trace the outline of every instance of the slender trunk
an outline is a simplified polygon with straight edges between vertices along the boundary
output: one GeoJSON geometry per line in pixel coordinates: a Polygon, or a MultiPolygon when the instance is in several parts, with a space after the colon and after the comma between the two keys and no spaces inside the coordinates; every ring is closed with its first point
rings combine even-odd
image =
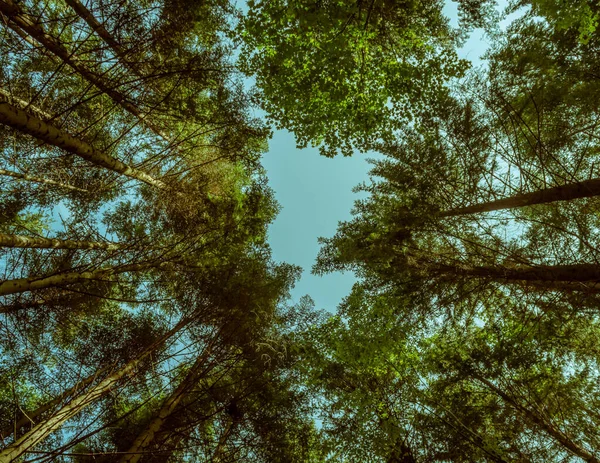
{"type": "MultiPolygon", "coordinates": [[[[144,64],[136,61],[127,59],[128,52],[106,29],[103,24],[99,22],[89,10],[78,0],[64,0],[88,25],[113,51],[121,64],[128,69],[135,75],[143,79],[149,74],[149,70],[145,69],[144,64]]],[[[163,131],[153,127],[153,132],[162,137],[170,146],[174,145],[172,138],[163,131]]],[[[157,94],[161,93],[157,86],[148,81],[147,87],[152,90],[157,94]]],[[[175,149],[179,152],[179,147],[175,143],[175,149]]]]}
{"type": "MultiPolygon", "coordinates": [[[[11,27],[15,33],[16,33],[26,42],[33,48],[35,48],[38,46],[37,42],[30,37],[25,31],[21,30],[18,26],[15,25],[11,26],[11,27]]],[[[5,25],[9,23],[9,18],[6,16],[0,11],[0,18],[1,22],[5,25]]]]}
{"type": "Polygon", "coordinates": [[[19,248],[31,248],[54,249],[73,249],[90,250],[94,249],[111,251],[121,249],[125,246],[117,243],[90,241],[65,240],[57,239],[33,237],[0,233],[0,247],[19,248]]]}
{"type": "Polygon", "coordinates": [[[500,280],[509,280],[540,282],[596,282],[600,281],[600,265],[592,264],[584,264],[562,265],[549,266],[543,265],[527,267],[523,266],[508,267],[498,266],[479,266],[432,264],[431,269],[438,272],[464,276],[468,276],[488,278],[500,280]]]}
{"type": "Polygon", "coordinates": [[[20,180],[49,185],[55,186],[73,191],[76,191],[84,193],[89,193],[89,191],[85,189],[79,188],[74,186],[49,179],[44,178],[7,170],[5,169],[0,169],[0,175],[8,176],[20,180]]]}
{"type": "Polygon", "coordinates": [[[522,283],[547,289],[568,290],[596,291],[600,290],[600,265],[592,264],[581,264],[546,266],[548,265],[507,267],[501,266],[474,266],[462,263],[450,264],[439,263],[423,258],[421,253],[410,252],[406,255],[412,258],[413,262],[408,261],[408,265],[419,271],[430,273],[447,278],[453,278],[457,276],[480,278],[509,283],[522,283]]]}
{"type": "Polygon", "coordinates": [[[210,347],[205,354],[199,357],[191,368],[186,376],[171,395],[165,400],[157,415],[147,427],[135,440],[127,452],[120,461],[120,463],[137,463],[143,455],[144,450],[153,440],[156,434],[159,432],[165,421],[173,412],[192,386],[197,378],[197,373],[200,368],[205,362],[210,352],[210,347]]]}
{"type": "Polygon", "coordinates": [[[226,429],[220,438],[215,451],[213,455],[212,462],[219,463],[222,459],[223,455],[227,441],[235,426],[235,422],[233,420],[229,421],[226,429]]]}
{"type": "Polygon", "coordinates": [[[121,45],[106,29],[103,24],[99,22],[89,10],[78,0],[64,0],[88,25],[113,51],[120,62],[138,76],[143,77],[144,73],[142,72],[138,63],[126,59],[127,52],[121,45]]]}
{"type": "Polygon", "coordinates": [[[100,375],[107,369],[103,368],[77,383],[73,386],[62,393],[54,399],[47,402],[31,412],[23,413],[11,428],[7,428],[0,430],[0,436],[6,437],[7,436],[14,433],[16,435],[19,430],[29,424],[35,425],[36,419],[46,412],[54,408],[70,396],[89,385],[100,375]]]}
{"type": "Polygon", "coordinates": [[[476,374],[472,374],[473,377],[500,396],[505,402],[509,404],[529,420],[539,426],[548,434],[561,444],[565,448],[575,455],[590,463],[600,463],[599,459],[588,451],[573,441],[568,434],[563,432],[535,411],[522,405],[519,402],[485,378],[476,374]]]}
{"type": "Polygon", "coordinates": [[[61,427],[64,422],[74,417],[90,405],[97,401],[116,387],[126,377],[134,375],[136,367],[147,357],[153,353],[170,338],[178,332],[192,320],[184,319],[158,341],[151,345],[135,359],[128,363],[119,370],[104,379],[84,393],[73,399],[50,417],[44,421],[39,423],[29,432],[0,452],[0,463],[12,463],[23,454],[43,441],[47,436],[61,427]]]}
{"type": "Polygon", "coordinates": [[[83,299],[89,298],[89,296],[85,294],[79,294],[68,291],[62,291],[53,296],[50,295],[46,298],[42,297],[35,299],[23,301],[17,301],[9,305],[1,304],[0,307],[0,314],[5,313],[13,313],[22,310],[37,308],[39,308],[48,304],[60,302],[65,302],[68,296],[76,295],[76,299],[69,299],[69,304],[78,303],[83,299]]]}
{"type": "Polygon", "coordinates": [[[107,268],[89,271],[59,273],[44,277],[34,277],[10,280],[5,281],[0,284],[0,296],[25,292],[54,287],[60,287],[88,280],[96,280],[105,278],[122,273],[140,271],[162,267],[168,264],[168,262],[148,262],[144,263],[125,265],[118,267],[107,268]]]}
{"type": "Polygon", "coordinates": [[[0,89],[0,94],[5,100],[21,109],[26,110],[33,114],[40,119],[45,120],[52,119],[52,116],[48,113],[37,107],[32,105],[26,101],[16,97],[9,92],[1,88],[0,89]]]}
{"type": "Polygon", "coordinates": [[[465,207],[441,212],[439,217],[451,217],[507,209],[517,208],[534,205],[562,201],[566,201],[581,198],[592,197],[600,195],[600,179],[596,179],[588,180],[540,190],[530,193],[519,194],[506,198],[477,204],[465,207]]]}
{"type": "Polygon", "coordinates": [[[166,184],[137,169],[133,168],[122,162],[96,149],[89,144],[46,122],[4,101],[0,94],[0,122],[28,134],[53,146],[63,149],[84,159],[93,164],[143,182],[160,189],[167,189],[166,184]]]}
{"type": "Polygon", "coordinates": [[[0,0],[0,12],[9,18],[9,27],[13,28],[15,26],[25,31],[47,49],[80,74],[85,79],[111,98],[114,102],[139,119],[148,128],[161,137],[165,137],[165,134],[155,125],[146,119],[147,115],[142,113],[135,105],[129,102],[125,95],[113,88],[111,84],[107,84],[102,77],[86,67],[84,63],[66,49],[60,41],[46,33],[42,25],[38,22],[34,21],[33,16],[24,11],[21,5],[12,0],[0,0]]]}

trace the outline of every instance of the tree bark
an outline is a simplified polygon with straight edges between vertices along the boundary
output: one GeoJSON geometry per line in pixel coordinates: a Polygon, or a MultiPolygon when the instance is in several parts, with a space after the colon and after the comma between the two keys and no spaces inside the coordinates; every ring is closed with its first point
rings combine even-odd
{"type": "Polygon", "coordinates": [[[33,237],[0,233],[0,247],[19,248],[63,249],[73,249],[90,250],[94,249],[111,251],[121,249],[125,246],[118,243],[90,241],[65,240],[57,239],[33,237]]]}
{"type": "Polygon", "coordinates": [[[228,424],[226,429],[220,438],[215,451],[212,458],[213,462],[217,463],[222,461],[223,454],[227,441],[235,426],[235,422],[231,419],[228,424]]]}
{"type": "Polygon", "coordinates": [[[592,179],[590,180],[539,190],[531,193],[520,194],[507,198],[476,204],[469,206],[441,212],[439,217],[451,217],[500,210],[518,208],[528,206],[561,201],[566,201],[581,198],[592,197],[600,195],[600,179],[592,179]]]}
{"type": "MultiPolygon", "coordinates": [[[[28,300],[21,302],[17,301],[9,305],[0,304],[0,314],[5,313],[13,313],[22,310],[37,308],[39,308],[45,305],[55,303],[65,302],[67,296],[75,294],[69,291],[62,291],[54,295],[50,295],[46,298],[42,297],[36,299],[28,300]]],[[[76,297],[81,298],[88,298],[88,295],[80,294],[75,293],[76,297]]],[[[75,302],[81,302],[78,298],[75,302]]],[[[74,300],[70,300],[71,305],[74,300]]]]}
{"type": "Polygon", "coordinates": [[[515,399],[485,378],[477,374],[472,374],[472,377],[480,382],[493,391],[514,408],[532,422],[539,426],[549,435],[559,442],[562,446],[575,455],[590,463],[600,463],[598,458],[573,441],[571,437],[557,428],[551,423],[545,419],[536,412],[526,407],[519,403],[515,399]]]}
{"type": "Polygon", "coordinates": [[[26,101],[14,96],[9,92],[1,88],[0,89],[0,95],[7,101],[12,104],[17,106],[21,109],[28,111],[33,114],[37,117],[43,120],[47,120],[52,119],[52,115],[35,106],[32,105],[26,101]]]}
{"type": "Polygon", "coordinates": [[[125,377],[134,375],[136,367],[147,357],[159,349],[161,345],[178,332],[192,320],[184,319],[136,358],[128,363],[119,370],[104,379],[84,393],[76,397],[47,419],[39,423],[29,432],[0,452],[0,463],[12,463],[27,451],[43,441],[49,434],[59,429],[64,422],[74,417],[87,407],[115,388],[125,377]]]}
{"type": "Polygon", "coordinates": [[[85,189],[79,188],[74,186],[49,179],[44,178],[7,170],[5,169],[0,169],[0,175],[8,176],[20,180],[49,185],[55,186],[73,191],[76,191],[84,193],[89,193],[89,191],[85,189]]]}
{"type": "Polygon", "coordinates": [[[107,369],[105,368],[96,372],[84,379],[78,382],[73,386],[62,393],[54,399],[47,402],[31,412],[25,413],[17,420],[11,428],[7,428],[0,430],[0,435],[5,437],[13,433],[16,433],[22,428],[29,424],[35,424],[36,419],[46,412],[52,409],[79,390],[85,388],[103,373],[107,369]]]}
{"type": "Polygon", "coordinates": [[[64,0],[88,25],[113,51],[121,63],[135,74],[138,76],[143,77],[144,73],[139,68],[138,63],[128,61],[126,58],[127,52],[121,45],[94,16],[79,0],[64,0]]]}
{"type": "Polygon", "coordinates": [[[129,272],[140,271],[156,268],[159,268],[168,264],[168,262],[146,262],[142,263],[125,265],[118,267],[107,268],[89,271],[59,273],[43,277],[34,277],[10,280],[5,281],[0,284],[0,296],[25,292],[54,287],[60,287],[88,280],[96,280],[106,278],[113,275],[129,272]]]}
{"type": "Polygon", "coordinates": [[[457,276],[487,279],[500,282],[526,284],[544,289],[557,290],[576,290],[596,292],[600,290],[600,265],[592,264],[581,264],[548,266],[544,265],[532,266],[525,266],[521,265],[512,267],[500,266],[474,266],[462,263],[448,264],[436,262],[426,258],[419,252],[409,251],[407,262],[408,266],[427,274],[431,273],[446,278],[453,278],[457,276]]]}
{"type": "Polygon", "coordinates": [[[58,147],[78,156],[96,165],[148,184],[160,189],[168,189],[166,184],[137,169],[133,168],[122,162],[96,149],[87,143],[40,119],[2,100],[0,95],[0,122],[30,135],[51,145],[58,147]]]}
{"type": "Polygon", "coordinates": [[[197,373],[200,368],[205,362],[210,352],[210,348],[208,348],[206,353],[198,358],[191,368],[186,376],[171,395],[165,400],[157,415],[143,432],[137,437],[132,445],[120,461],[120,463],[137,463],[143,455],[144,450],[152,441],[163,425],[166,419],[170,416],[181,401],[185,397],[197,378],[197,373]]]}
{"type": "Polygon", "coordinates": [[[69,52],[59,40],[46,33],[42,25],[34,20],[34,17],[26,12],[21,5],[12,0],[0,0],[0,12],[9,18],[9,27],[16,26],[26,32],[51,52],[76,71],[85,79],[111,98],[114,102],[136,117],[144,125],[161,137],[165,137],[165,134],[155,125],[146,119],[147,114],[143,114],[138,107],[128,101],[125,95],[114,89],[112,85],[105,82],[103,78],[85,66],[73,53],[69,52]]]}

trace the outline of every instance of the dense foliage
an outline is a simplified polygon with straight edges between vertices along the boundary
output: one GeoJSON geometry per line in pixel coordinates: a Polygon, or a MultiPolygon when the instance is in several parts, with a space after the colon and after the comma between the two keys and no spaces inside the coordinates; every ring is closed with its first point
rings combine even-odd
{"type": "Polygon", "coordinates": [[[596,1],[514,0],[507,11],[518,13],[504,31],[496,26],[500,14],[490,0],[458,0],[458,26],[452,27],[441,0],[299,0],[249,1],[243,12],[226,0],[89,0],[0,0],[0,441],[0,463],[17,461],[126,462],[555,462],[600,462],[600,352],[596,346],[600,333],[600,170],[598,137],[600,9],[596,1]],[[294,132],[299,146],[318,145],[325,156],[377,150],[370,181],[358,186],[364,197],[333,237],[325,238],[313,272],[353,271],[359,280],[334,313],[316,311],[309,296],[291,306],[288,295],[301,269],[272,260],[266,231],[279,209],[259,161],[272,131],[267,122],[294,132]],[[474,28],[485,28],[493,40],[482,69],[470,69],[457,50],[474,28]],[[266,111],[267,123],[252,116],[258,107],[266,111]],[[256,88],[249,91],[247,77],[255,78],[256,88]]]}

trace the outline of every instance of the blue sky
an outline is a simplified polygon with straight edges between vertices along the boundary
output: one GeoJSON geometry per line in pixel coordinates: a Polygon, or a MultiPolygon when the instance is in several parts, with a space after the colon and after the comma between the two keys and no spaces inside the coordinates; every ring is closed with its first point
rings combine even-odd
{"type": "MultiPolygon", "coordinates": [[[[292,292],[292,302],[296,302],[306,293],[314,299],[316,308],[333,312],[341,301],[349,292],[356,279],[352,273],[336,273],[320,277],[312,275],[310,271],[319,250],[318,237],[330,237],[335,233],[338,221],[350,219],[352,204],[359,197],[351,191],[354,186],[368,180],[369,165],[367,159],[373,155],[356,153],[353,157],[339,157],[332,159],[320,156],[316,148],[297,149],[293,134],[281,130],[275,132],[268,152],[263,158],[262,163],[266,170],[271,185],[283,209],[268,231],[274,259],[301,266],[304,270],[303,275],[292,292]]],[[[461,57],[468,59],[476,66],[481,64],[479,58],[484,52],[488,45],[481,31],[475,31],[460,52],[461,57]]],[[[456,5],[448,1],[444,11],[456,25],[456,5]]],[[[499,4],[503,9],[507,2],[500,0],[499,4]]]]}

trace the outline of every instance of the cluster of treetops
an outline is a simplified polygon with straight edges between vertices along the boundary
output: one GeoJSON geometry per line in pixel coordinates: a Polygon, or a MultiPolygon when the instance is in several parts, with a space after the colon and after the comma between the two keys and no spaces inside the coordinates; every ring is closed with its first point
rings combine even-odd
{"type": "Polygon", "coordinates": [[[278,462],[285,463],[600,462],[600,6],[596,0],[512,0],[503,17],[492,0],[322,0],[249,0],[242,10],[227,0],[0,0],[0,462],[278,462]],[[341,223],[335,236],[324,240],[313,272],[353,271],[359,280],[334,313],[315,310],[309,296],[292,305],[288,294],[301,269],[271,259],[266,229],[279,210],[260,163],[273,126],[294,132],[299,146],[317,145],[324,156],[378,154],[350,221],[341,223]],[[476,69],[456,54],[474,29],[484,29],[491,44],[482,67],[476,69]],[[448,5],[458,8],[458,22],[451,22],[444,12],[448,5]]]}

